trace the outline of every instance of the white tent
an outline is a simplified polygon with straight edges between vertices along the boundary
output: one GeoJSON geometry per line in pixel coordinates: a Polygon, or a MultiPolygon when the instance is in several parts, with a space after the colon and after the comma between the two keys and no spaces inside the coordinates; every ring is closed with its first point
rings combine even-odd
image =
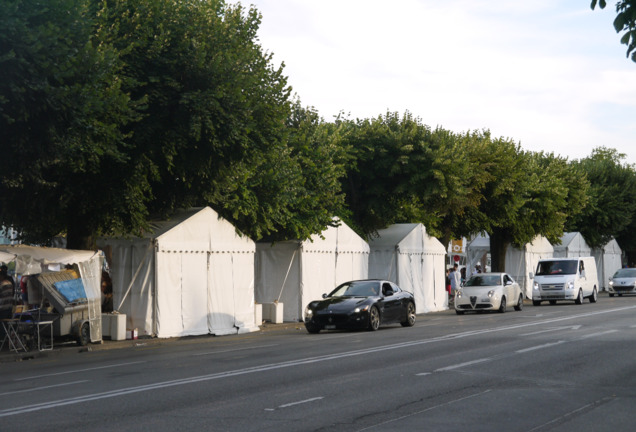
{"type": "Polygon", "coordinates": [[[115,309],[126,314],[127,328],[137,328],[140,334],[155,335],[160,338],[207,334],[223,335],[254,331],[258,329],[255,323],[253,277],[255,244],[252,240],[238,234],[233,226],[208,207],[181,212],[170,220],[153,224],[153,231],[141,238],[127,239],[104,238],[98,242],[105,252],[110,265],[113,284],[113,302],[115,309]]]}
{"type": "Polygon", "coordinates": [[[603,290],[607,289],[609,282],[609,278],[612,277],[615,272],[622,267],[622,252],[618,244],[615,239],[611,239],[606,245],[601,248],[596,248],[592,250],[592,254],[595,258],[597,267],[597,271],[599,282],[603,290]]]}
{"type": "Polygon", "coordinates": [[[486,267],[485,257],[490,253],[490,239],[488,235],[478,235],[470,241],[466,247],[466,274],[468,278],[471,275],[477,264],[481,264],[482,272],[486,267]]]}
{"type": "Polygon", "coordinates": [[[102,341],[101,320],[101,274],[103,259],[101,253],[93,251],[75,250],[31,246],[25,245],[1,245],[0,250],[0,261],[6,262],[15,260],[16,267],[15,272],[22,276],[42,273],[48,271],[54,271],[59,270],[61,266],[73,264],[77,264],[87,296],[88,304],[88,314],[90,325],[90,338],[92,342],[102,341]]]}
{"type": "Polygon", "coordinates": [[[562,235],[560,245],[553,245],[554,251],[554,257],[586,257],[591,256],[592,251],[581,234],[578,232],[569,232],[562,235]]]}
{"type": "MultiPolygon", "coordinates": [[[[542,236],[537,236],[532,242],[525,245],[520,249],[509,247],[506,252],[506,266],[505,271],[511,275],[515,281],[517,281],[528,298],[532,298],[532,285],[529,277],[529,273],[534,273],[538,262],[540,259],[552,257],[554,250],[552,246],[546,238],[542,236]]],[[[490,252],[490,240],[488,236],[478,236],[470,242],[467,248],[467,255],[469,262],[472,266],[486,253],[490,252]]]]}
{"type": "Polygon", "coordinates": [[[255,294],[257,303],[270,303],[279,302],[283,304],[283,321],[298,321],[303,319],[305,305],[314,300],[321,299],[323,293],[328,293],[339,284],[350,280],[367,279],[368,272],[369,245],[349,227],[336,219],[340,226],[331,227],[305,241],[288,241],[273,243],[256,243],[255,294]]]}
{"type": "Polygon", "coordinates": [[[530,243],[526,244],[520,249],[509,247],[506,253],[506,272],[510,274],[514,280],[518,282],[521,288],[525,293],[527,298],[532,298],[532,281],[528,275],[535,272],[539,260],[553,257],[554,250],[553,247],[545,237],[539,235],[530,243]]]}
{"type": "Polygon", "coordinates": [[[387,279],[394,282],[403,289],[414,294],[417,313],[423,313],[444,310],[448,308],[448,297],[445,287],[445,261],[446,251],[443,245],[435,238],[428,235],[423,224],[395,224],[378,231],[378,237],[369,241],[370,250],[369,261],[369,278],[387,279]]]}

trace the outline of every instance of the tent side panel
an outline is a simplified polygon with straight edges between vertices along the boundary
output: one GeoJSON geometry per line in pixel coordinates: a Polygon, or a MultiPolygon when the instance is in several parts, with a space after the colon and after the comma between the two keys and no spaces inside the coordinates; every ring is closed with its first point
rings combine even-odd
{"type": "Polygon", "coordinates": [[[232,258],[232,254],[214,253],[209,253],[208,280],[208,292],[207,307],[209,312],[207,316],[209,332],[216,335],[224,335],[237,333],[237,329],[234,326],[235,319],[234,315],[235,295],[237,288],[232,276],[232,272],[227,270],[233,268],[232,258]]]}
{"type": "Polygon", "coordinates": [[[254,253],[249,252],[247,253],[232,253],[232,271],[235,290],[234,299],[235,299],[234,308],[234,325],[240,333],[255,331],[259,329],[255,320],[254,303],[255,305],[254,288],[254,272],[248,269],[254,269],[254,253]]]}
{"type": "Polygon", "coordinates": [[[301,302],[301,280],[300,269],[301,255],[299,243],[281,243],[273,246],[266,244],[258,244],[255,261],[255,297],[257,303],[272,303],[276,301],[283,303],[283,320],[288,321],[298,321],[298,309],[301,302]]]}
{"type": "Polygon", "coordinates": [[[337,286],[336,277],[336,268],[335,253],[326,251],[324,252],[303,252],[301,258],[301,263],[302,273],[300,303],[288,307],[284,304],[284,320],[297,321],[304,318],[304,309],[309,302],[322,299],[322,294],[331,292],[337,286]]]}
{"type": "Polygon", "coordinates": [[[131,329],[138,329],[140,335],[155,335],[153,325],[154,279],[154,263],[155,255],[150,242],[146,240],[137,242],[125,241],[105,241],[105,245],[112,246],[111,278],[113,283],[113,304],[116,309],[120,305],[119,312],[126,314],[126,328],[131,329]],[[131,286],[128,295],[124,297],[136,272],[137,276],[131,286]]]}
{"type": "Polygon", "coordinates": [[[207,334],[208,330],[207,313],[207,293],[208,289],[207,278],[207,253],[190,253],[181,255],[181,300],[180,298],[182,322],[183,327],[180,336],[185,336],[207,334]]]}
{"type": "Polygon", "coordinates": [[[182,336],[184,329],[183,302],[182,259],[182,255],[175,253],[170,253],[158,252],[156,256],[156,283],[157,305],[157,337],[163,338],[182,336]]]}

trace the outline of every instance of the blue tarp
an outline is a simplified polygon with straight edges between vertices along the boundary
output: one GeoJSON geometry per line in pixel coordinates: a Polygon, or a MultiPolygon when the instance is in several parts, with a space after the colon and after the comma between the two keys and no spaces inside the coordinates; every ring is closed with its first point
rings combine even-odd
{"type": "Polygon", "coordinates": [[[69,303],[81,301],[86,301],[87,297],[83,283],[81,278],[76,279],[72,279],[63,281],[55,282],[54,285],[58,292],[64,296],[69,303]]]}

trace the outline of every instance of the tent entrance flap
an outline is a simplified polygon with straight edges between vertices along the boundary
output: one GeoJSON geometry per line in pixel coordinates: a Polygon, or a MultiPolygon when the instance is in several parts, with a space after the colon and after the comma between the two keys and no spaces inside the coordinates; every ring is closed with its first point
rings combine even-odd
{"type": "Polygon", "coordinates": [[[122,306],[127,297],[141,270],[144,266],[149,256],[150,251],[153,249],[153,244],[149,243],[147,248],[128,286],[126,291],[118,305],[118,307],[114,310],[119,310],[122,306]]]}

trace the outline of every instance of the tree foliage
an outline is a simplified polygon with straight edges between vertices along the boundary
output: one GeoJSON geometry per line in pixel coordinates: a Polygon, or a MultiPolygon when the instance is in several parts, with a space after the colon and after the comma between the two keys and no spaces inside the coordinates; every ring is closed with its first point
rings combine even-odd
{"type": "Polygon", "coordinates": [[[103,187],[108,176],[127,164],[127,132],[121,127],[137,119],[136,105],[122,88],[124,83],[117,51],[113,46],[94,37],[97,20],[92,2],[84,0],[54,0],[43,2],[32,0],[9,0],[0,3],[0,133],[2,137],[0,165],[0,218],[6,225],[19,227],[27,240],[42,240],[65,230],[69,226],[83,226],[92,231],[112,219],[111,207],[123,196],[127,198],[130,212],[140,211],[140,197],[131,186],[115,191],[103,187]]]}
{"type": "MultiPolygon", "coordinates": [[[[572,163],[585,173],[591,185],[588,192],[589,202],[580,214],[574,215],[568,223],[568,228],[573,231],[580,231],[591,247],[602,247],[611,239],[625,233],[633,222],[636,209],[636,174],[633,167],[622,163],[625,156],[612,149],[601,147],[594,149],[591,156],[572,163]]],[[[631,246],[624,243],[621,246],[631,246]]]]}
{"type": "Polygon", "coordinates": [[[81,0],[15,0],[0,3],[0,105],[3,146],[0,220],[21,230],[24,240],[41,241],[66,232],[69,247],[91,248],[95,234],[141,233],[150,218],[167,216],[178,208],[209,205],[253,238],[305,238],[323,229],[342,208],[343,198],[339,193],[339,177],[343,175],[342,151],[331,139],[330,128],[313,111],[292,105],[283,66],[273,67],[272,54],[263,51],[256,34],[262,18],[256,9],[226,4],[222,1],[118,0],[101,1],[81,0]]]}
{"type": "MultiPolygon", "coordinates": [[[[626,57],[631,57],[632,61],[636,62],[636,0],[621,0],[616,3],[616,9],[617,15],[613,23],[615,29],[617,33],[625,32],[619,41],[627,47],[626,57]]],[[[598,4],[601,9],[605,8],[606,4],[606,0],[591,0],[591,8],[594,9],[598,4]]]]}

